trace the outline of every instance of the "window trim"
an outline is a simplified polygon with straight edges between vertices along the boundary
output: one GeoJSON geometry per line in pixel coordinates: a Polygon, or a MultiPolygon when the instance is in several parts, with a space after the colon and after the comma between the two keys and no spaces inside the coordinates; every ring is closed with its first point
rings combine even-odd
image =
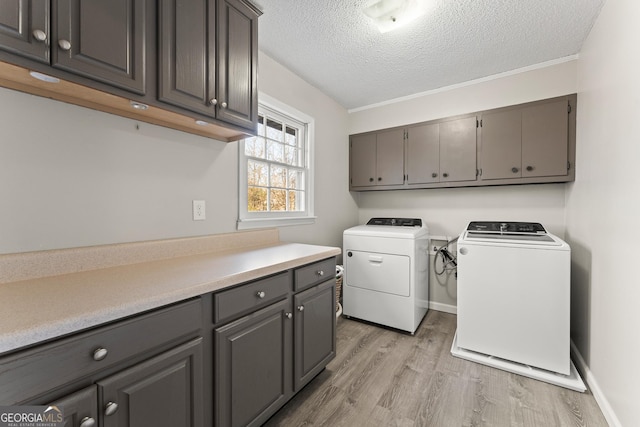
{"type": "Polygon", "coordinates": [[[244,142],[239,140],[238,147],[238,211],[237,230],[260,228],[301,225],[315,224],[314,207],[314,148],[315,120],[310,116],[266,94],[259,92],[259,105],[274,110],[278,113],[306,124],[307,130],[305,145],[305,154],[308,167],[305,179],[305,193],[306,212],[263,212],[252,214],[247,211],[247,159],[244,155],[244,142]]]}

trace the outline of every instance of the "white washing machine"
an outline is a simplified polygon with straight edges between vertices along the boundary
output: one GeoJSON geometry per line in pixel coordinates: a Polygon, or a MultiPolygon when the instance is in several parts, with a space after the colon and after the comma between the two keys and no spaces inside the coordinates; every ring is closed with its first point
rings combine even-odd
{"type": "Polygon", "coordinates": [[[368,321],[414,333],[428,310],[429,261],[428,254],[429,236],[427,227],[423,225],[421,219],[395,218],[373,218],[365,225],[358,226],[345,230],[343,236],[343,253],[345,269],[343,287],[343,315],[368,321]]]}
{"type": "Polygon", "coordinates": [[[584,385],[570,359],[570,246],[555,235],[546,232],[540,223],[504,222],[471,222],[458,239],[457,248],[457,276],[458,295],[457,330],[452,349],[453,355],[584,392],[584,385]]]}

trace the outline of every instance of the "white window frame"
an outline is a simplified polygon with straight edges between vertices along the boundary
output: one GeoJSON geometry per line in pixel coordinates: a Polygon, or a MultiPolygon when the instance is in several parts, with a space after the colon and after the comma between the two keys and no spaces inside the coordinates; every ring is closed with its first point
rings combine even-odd
{"type": "Polygon", "coordinates": [[[286,117],[293,119],[306,125],[305,150],[305,207],[304,211],[270,212],[250,212],[246,209],[248,205],[247,160],[245,153],[244,140],[240,140],[238,144],[238,186],[239,198],[237,229],[241,230],[259,228],[287,226],[311,224],[315,223],[314,208],[314,119],[310,116],[270,96],[259,92],[259,111],[264,107],[286,117]]]}

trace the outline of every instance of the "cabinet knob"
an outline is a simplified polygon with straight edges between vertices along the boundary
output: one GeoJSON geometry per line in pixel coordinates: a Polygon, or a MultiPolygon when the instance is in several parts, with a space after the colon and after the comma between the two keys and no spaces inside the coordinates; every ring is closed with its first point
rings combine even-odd
{"type": "Polygon", "coordinates": [[[228,105],[226,102],[222,102],[221,105],[221,107],[226,109],[228,105]]]}
{"type": "Polygon", "coordinates": [[[431,176],[433,177],[431,178],[435,178],[439,175],[438,174],[434,172],[431,176]]]}
{"type": "Polygon", "coordinates": [[[110,416],[116,413],[116,412],[118,408],[118,404],[115,403],[110,401],[105,405],[105,409],[104,413],[106,416],[110,416]]]}
{"type": "Polygon", "coordinates": [[[93,351],[93,359],[96,361],[100,361],[106,358],[107,354],[108,354],[108,350],[104,348],[100,347],[93,351]]]}
{"type": "Polygon", "coordinates": [[[96,425],[96,420],[90,417],[84,417],[80,422],[79,427],[95,427],[96,425]]]}
{"type": "Polygon", "coordinates": [[[209,102],[209,104],[214,106],[217,105],[218,102],[216,98],[212,98],[209,102]]]}
{"type": "Polygon", "coordinates": [[[69,51],[71,48],[71,44],[68,40],[62,39],[61,38],[58,42],[59,48],[65,51],[69,51]]]}
{"type": "Polygon", "coordinates": [[[526,170],[530,172],[534,170],[534,167],[532,166],[528,166],[527,165],[526,170]]]}
{"type": "Polygon", "coordinates": [[[256,294],[257,297],[261,299],[265,298],[266,294],[264,291],[258,291],[256,294]]]}
{"type": "Polygon", "coordinates": [[[288,312],[286,314],[285,312],[285,316],[287,319],[291,319],[292,317],[292,313],[288,312]]]}
{"type": "Polygon", "coordinates": [[[317,275],[322,277],[323,275],[324,277],[324,271],[322,270],[320,270],[316,272],[317,275]]]}
{"type": "Polygon", "coordinates": [[[444,173],[441,175],[445,178],[446,178],[450,175],[448,173],[444,173]]]}
{"type": "Polygon", "coordinates": [[[378,177],[378,181],[382,181],[382,177],[378,177]]]}
{"type": "Polygon", "coordinates": [[[514,167],[510,170],[514,173],[516,173],[520,170],[516,167],[514,167]]]}
{"type": "Polygon", "coordinates": [[[297,307],[298,311],[302,312],[303,310],[304,312],[304,307],[305,306],[301,305],[297,307]]]}
{"type": "Polygon", "coordinates": [[[46,34],[43,30],[37,29],[35,29],[32,34],[33,34],[33,37],[38,41],[42,42],[46,40],[47,39],[47,35],[46,34]]]}
{"type": "Polygon", "coordinates": [[[373,182],[375,180],[373,178],[369,178],[369,182],[373,182]]]}

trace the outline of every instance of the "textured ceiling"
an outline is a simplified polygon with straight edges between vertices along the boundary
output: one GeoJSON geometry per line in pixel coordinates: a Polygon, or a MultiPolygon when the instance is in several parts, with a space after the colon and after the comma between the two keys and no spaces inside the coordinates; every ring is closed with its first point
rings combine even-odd
{"type": "Polygon", "coordinates": [[[384,34],[361,11],[374,0],[255,0],[263,12],[259,22],[259,46],[262,51],[320,89],[348,109],[352,109],[464,82],[577,54],[597,17],[604,0],[427,0],[429,12],[404,27],[384,34]]]}

